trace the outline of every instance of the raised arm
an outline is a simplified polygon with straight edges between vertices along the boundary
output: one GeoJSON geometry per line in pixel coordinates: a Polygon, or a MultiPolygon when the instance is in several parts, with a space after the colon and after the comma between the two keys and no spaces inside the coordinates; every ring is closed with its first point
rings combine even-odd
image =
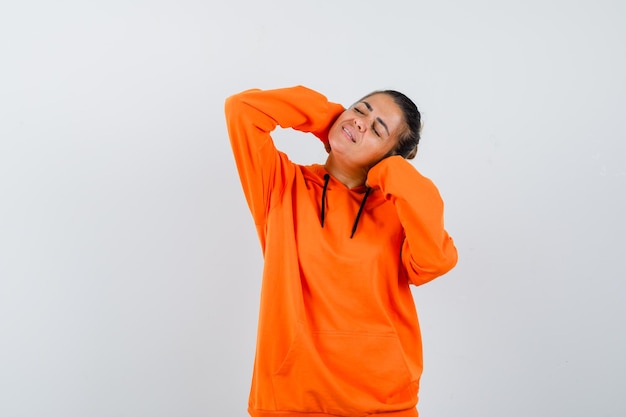
{"type": "Polygon", "coordinates": [[[447,272],[456,265],[458,257],[457,250],[452,239],[444,228],[444,205],[438,190],[431,180],[421,175],[416,168],[400,156],[393,156],[385,159],[370,169],[368,176],[368,186],[379,187],[386,199],[391,201],[395,205],[400,221],[404,228],[406,237],[402,249],[402,261],[411,283],[415,285],[421,285],[447,272]]]}
{"type": "Polygon", "coordinates": [[[326,144],[328,131],[332,123],[344,109],[341,105],[329,102],[322,94],[302,86],[270,90],[248,90],[232,96],[226,100],[225,109],[228,131],[235,159],[246,198],[257,227],[264,224],[269,207],[271,194],[275,191],[280,191],[284,186],[284,180],[295,167],[290,163],[285,155],[277,151],[270,134],[277,126],[312,133],[326,144]]]}

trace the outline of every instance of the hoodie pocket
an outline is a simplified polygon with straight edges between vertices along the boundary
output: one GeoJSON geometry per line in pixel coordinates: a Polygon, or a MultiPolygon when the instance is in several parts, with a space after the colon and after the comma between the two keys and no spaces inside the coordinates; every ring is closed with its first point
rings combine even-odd
{"type": "Polygon", "coordinates": [[[279,369],[273,376],[274,389],[277,409],[304,412],[323,412],[342,415],[359,415],[368,412],[383,412],[409,408],[415,405],[417,398],[417,381],[412,381],[399,340],[395,334],[379,334],[329,331],[317,331],[307,335],[300,331],[279,369]]]}

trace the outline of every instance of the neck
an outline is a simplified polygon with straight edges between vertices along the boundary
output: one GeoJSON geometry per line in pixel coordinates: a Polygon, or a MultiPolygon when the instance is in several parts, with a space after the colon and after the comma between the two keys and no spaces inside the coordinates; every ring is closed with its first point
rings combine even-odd
{"type": "Polygon", "coordinates": [[[328,173],[348,188],[353,188],[365,185],[367,177],[367,170],[362,167],[357,167],[347,166],[338,161],[331,152],[326,160],[325,167],[328,173]]]}

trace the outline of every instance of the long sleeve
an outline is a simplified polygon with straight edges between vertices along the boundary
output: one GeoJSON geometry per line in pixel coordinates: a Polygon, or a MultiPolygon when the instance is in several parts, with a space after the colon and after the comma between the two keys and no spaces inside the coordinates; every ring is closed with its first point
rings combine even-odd
{"type": "Polygon", "coordinates": [[[452,239],[444,228],[444,205],[438,190],[431,180],[423,176],[410,163],[399,156],[392,156],[382,161],[371,169],[368,174],[368,185],[375,187],[379,187],[386,199],[392,202],[395,206],[406,236],[402,249],[402,262],[407,271],[410,282],[415,285],[421,285],[447,272],[456,265],[458,258],[457,250],[452,239]]]}
{"type": "Polygon", "coordinates": [[[330,102],[321,94],[302,86],[292,87],[265,91],[256,89],[245,91],[227,98],[225,105],[225,112],[230,140],[246,199],[258,229],[265,223],[271,202],[271,194],[276,191],[280,192],[284,187],[286,178],[290,176],[289,170],[295,169],[284,154],[277,151],[269,133],[279,126],[312,133],[323,142],[327,142],[328,131],[332,123],[344,109],[341,105],[330,102]]]}

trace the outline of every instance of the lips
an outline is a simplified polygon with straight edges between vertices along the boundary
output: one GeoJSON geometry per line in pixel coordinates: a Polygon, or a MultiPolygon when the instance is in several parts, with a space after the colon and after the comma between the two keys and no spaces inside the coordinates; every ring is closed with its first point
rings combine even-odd
{"type": "Polygon", "coordinates": [[[354,143],[356,143],[356,139],[355,138],[354,133],[352,130],[345,126],[344,127],[343,125],[342,130],[350,140],[354,143]]]}

